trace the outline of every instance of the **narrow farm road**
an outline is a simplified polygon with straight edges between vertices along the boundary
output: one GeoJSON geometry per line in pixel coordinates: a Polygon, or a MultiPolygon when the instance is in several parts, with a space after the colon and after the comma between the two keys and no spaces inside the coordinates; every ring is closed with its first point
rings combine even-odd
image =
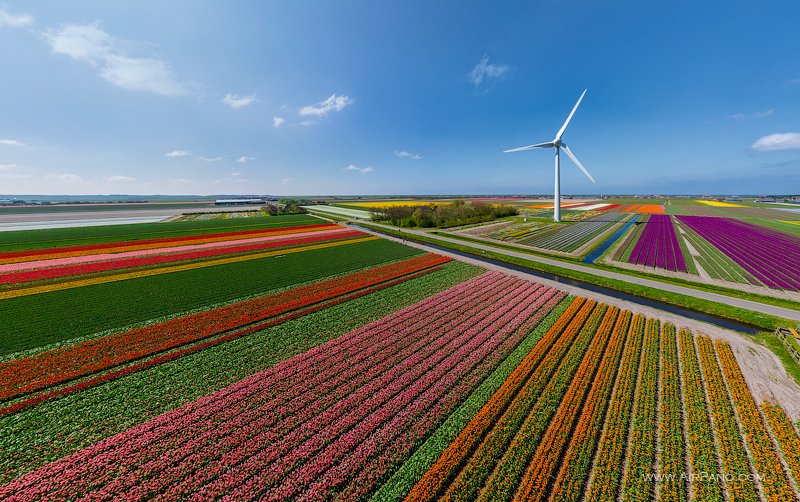
{"type": "MultiPolygon", "coordinates": [[[[800,311],[762,303],[755,301],[737,298],[718,293],[703,291],[691,288],[680,286],[595,268],[576,263],[570,263],[529,254],[441,236],[431,236],[426,232],[417,230],[403,229],[402,232],[412,235],[419,235],[479,250],[490,251],[496,253],[571,270],[626,282],[720,303],[784,318],[800,322],[800,311]]],[[[445,254],[459,260],[466,261],[464,257],[454,254],[450,254],[423,244],[405,242],[400,239],[395,239],[374,231],[374,234],[429,251],[441,254],[445,254]]],[[[371,225],[381,227],[395,232],[397,228],[371,222],[371,225]]],[[[487,267],[485,263],[478,261],[479,266],[487,267]]],[[[360,230],[370,231],[359,226],[360,230]]],[[[559,285],[558,288],[565,289],[563,285],[559,285]]]]}

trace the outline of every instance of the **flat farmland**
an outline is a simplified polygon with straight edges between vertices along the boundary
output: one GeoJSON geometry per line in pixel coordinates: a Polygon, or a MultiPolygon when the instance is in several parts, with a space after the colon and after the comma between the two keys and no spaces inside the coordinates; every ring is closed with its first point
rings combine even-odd
{"type": "Polygon", "coordinates": [[[43,234],[0,252],[0,310],[15,336],[4,337],[0,366],[0,497],[12,499],[69,499],[98,496],[127,499],[221,497],[276,500],[563,499],[626,498],[780,499],[796,496],[797,465],[791,452],[800,439],[790,420],[795,412],[755,390],[731,345],[661,321],[517,277],[450,260],[309,217],[273,217],[256,225],[165,227],[166,235],[149,226],[64,235],[63,245],[43,247],[43,234]],[[654,476],[686,469],[706,470],[720,480],[741,471],[759,473],[757,482],[661,483],[654,476]],[[25,317],[33,307],[43,315],[25,317]]]}

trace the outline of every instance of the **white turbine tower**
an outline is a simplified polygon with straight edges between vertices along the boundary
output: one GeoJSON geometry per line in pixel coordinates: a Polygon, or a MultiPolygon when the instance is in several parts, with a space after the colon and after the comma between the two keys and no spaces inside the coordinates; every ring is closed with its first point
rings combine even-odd
{"type": "Polygon", "coordinates": [[[564,123],[552,141],[511,149],[503,151],[506,153],[530,150],[538,148],[555,148],[555,173],[554,196],[554,222],[561,222],[560,207],[560,150],[563,149],[564,151],[575,164],[588,178],[592,183],[596,183],[594,179],[562,140],[562,136],[586,93],[585,89],[564,123]]]}

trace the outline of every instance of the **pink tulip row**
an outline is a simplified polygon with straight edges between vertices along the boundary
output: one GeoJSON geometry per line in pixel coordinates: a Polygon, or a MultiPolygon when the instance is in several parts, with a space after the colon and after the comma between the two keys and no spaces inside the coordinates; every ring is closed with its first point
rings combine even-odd
{"type": "MultiPolygon", "coordinates": [[[[317,373],[301,380],[295,380],[290,387],[283,386],[246,401],[246,406],[236,405],[213,417],[216,426],[211,428],[207,419],[195,424],[200,427],[180,432],[181,443],[168,445],[177,448],[166,455],[145,458],[137,457],[136,463],[142,467],[125,475],[126,481],[115,480],[109,487],[120,491],[132,487],[143,493],[147,487],[140,481],[156,475],[160,478],[181,479],[186,472],[196,471],[191,480],[184,482],[184,486],[191,485],[193,491],[231,465],[231,458],[220,458],[252,438],[263,438],[265,434],[277,438],[338,402],[341,395],[346,395],[369,381],[376,392],[386,382],[378,382],[377,377],[410,357],[432,352],[439,347],[427,347],[418,340],[425,331],[425,322],[443,331],[451,327],[449,305],[465,315],[474,315],[476,309],[457,298],[425,312],[426,320],[421,322],[410,322],[405,326],[397,326],[389,331],[401,336],[386,336],[371,347],[367,353],[356,354],[352,359],[348,356],[336,358],[339,363],[326,369],[318,368],[317,373]],[[459,307],[458,301],[466,304],[459,307]]],[[[153,491],[161,489],[160,479],[153,479],[153,491]]],[[[154,453],[145,449],[144,453],[154,453]]]]}
{"type": "Polygon", "coordinates": [[[78,256],[5,264],[0,264],[0,273],[14,272],[59,266],[119,260],[139,257],[187,252],[208,249],[224,248],[247,244],[255,244],[269,241],[290,239],[297,236],[307,237],[320,236],[351,231],[347,228],[337,228],[332,230],[302,232],[244,239],[222,241],[200,244],[148,249],[116,253],[108,253],[78,256]]]}
{"type": "MultiPolygon", "coordinates": [[[[183,429],[189,423],[197,424],[206,419],[215,418],[224,420],[225,413],[232,410],[240,411],[235,405],[262,393],[271,388],[276,396],[282,388],[287,388],[288,381],[301,381],[325,370],[332,365],[336,358],[346,354],[356,356],[384,338],[381,334],[396,327],[404,325],[411,319],[425,318],[426,310],[437,305],[449,307],[455,299],[480,290],[503,275],[495,273],[488,273],[481,276],[360,329],[242,381],[218,392],[153,419],[133,429],[103,441],[66,459],[49,465],[0,489],[0,495],[12,494],[21,489],[30,495],[37,493],[41,495],[49,493],[58,488],[73,488],[72,495],[80,493],[88,487],[78,482],[82,479],[95,479],[102,473],[107,473],[109,480],[127,469],[115,461],[133,453],[143,445],[161,444],[165,452],[175,446],[165,439],[179,429],[183,429]]],[[[186,439],[181,436],[174,443],[179,444],[186,439]]],[[[261,399],[267,399],[271,396],[263,394],[261,399]]]]}
{"type": "Polygon", "coordinates": [[[199,490],[210,493],[226,493],[230,487],[248,480],[254,466],[272,465],[269,472],[277,472],[278,466],[289,467],[303,463],[320,448],[369,416],[382,416],[382,408],[423,374],[440,364],[463,342],[463,336],[473,312],[463,314],[464,322],[455,328],[444,327],[448,338],[444,343],[435,344],[433,351],[420,352],[410,357],[397,369],[393,368],[378,379],[371,381],[352,392],[340,396],[340,401],[325,409],[314,409],[310,419],[297,423],[288,423],[274,431],[275,437],[263,439],[263,434],[258,432],[258,426],[250,430],[257,433],[240,447],[230,451],[219,461],[211,464],[218,472],[205,472],[205,467],[177,488],[182,491],[168,490],[169,496],[179,496],[199,490]],[[203,484],[221,472],[225,474],[203,489],[203,484]],[[455,335],[460,342],[452,341],[455,335]]]}
{"type": "MultiPolygon", "coordinates": [[[[482,360],[468,376],[457,380],[455,384],[437,403],[422,414],[402,425],[384,426],[379,433],[371,436],[369,446],[360,446],[358,451],[350,455],[331,472],[316,481],[302,494],[301,499],[311,500],[325,498],[334,493],[341,499],[348,500],[363,499],[373,491],[386,476],[400,465],[438,424],[453,412],[465,397],[469,395],[500,362],[512,350],[530,330],[519,327],[504,340],[498,349],[482,360]],[[392,441],[386,436],[400,432],[392,441]]],[[[563,299],[564,294],[551,290],[537,303],[541,305],[536,313],[529,320],[539,321],[563,299]]]]}

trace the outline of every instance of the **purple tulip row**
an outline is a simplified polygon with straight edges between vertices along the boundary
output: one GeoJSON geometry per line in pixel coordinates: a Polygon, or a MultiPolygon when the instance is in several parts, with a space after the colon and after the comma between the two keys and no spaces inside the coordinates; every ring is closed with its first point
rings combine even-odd
{"type": "MultiPolygon", "coordinates": [[[[525,333],[517,328],[532,317],[543,316],[564,296],[556,291],[496,273],[487,273],[211,395],[154,419],[1,487],[0,496],[56,496],[68,499],[92,491],[99,498],[141,499],[160,494],[171,499],[193,493],[210,497],[225,494],[238,486],[241,495],[263,492],[271,497],[306,495],[312,497],[345,488],[352,478],[375,481],[401,456],[408,453],[439,422],[510,352],[525,333]],[[491,312],[488,305],[501,305],[491,312]]],[[[369,485],[359,482],[355,489],[369,491],[369,485]]]]}
{"type": "Polygon", "coordinates": [[[678,216],[679,220],[684,223],[767,286],[773,288],[800,291],[800,238],[769,229],[750,224],[736,219],[699,216],[678,216]]]}
{"type": "Polygon", "coordinates": [[[652,214],[649,219],[629,258],[628,262],[675,271],[687,271],[684,259],[670,215],[652,214]]]}

